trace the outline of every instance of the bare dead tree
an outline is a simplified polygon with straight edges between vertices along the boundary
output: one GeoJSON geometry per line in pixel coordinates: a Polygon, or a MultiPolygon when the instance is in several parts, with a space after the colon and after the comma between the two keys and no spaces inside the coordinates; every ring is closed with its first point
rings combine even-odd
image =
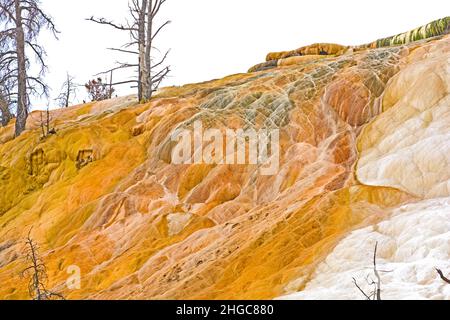
{"type": "Polygon", "coordinates": [[[13,92],[16,83],[16,79],[10,76],[12,72],[11,71],[11,61],[8,57],[9,48],[8,41],[5,41],[5,37],[0,32],[0,111],[1,125],[6,126],[13,117],[12,111],[15,106],[16,102],[16,97],[13,92]]]}
{"type": "Polygon", "coordinates": [[[0,23],[1,27],[0,36],[3,51],[1,56],[0,67],[5,75],[4,80],[15,80],[15,89],[12,94],[16,96],[17,103],[15,135],[18,136],[25,130],[26,121],[28,117],[28,113],[31,95],[38,96],[48,96],[48,86],[43,82],[43,77],[47,69],[45,62],[46,53],[43,47],[37,41],[40,33],[42,29],[47,29],[52,31],[55,37],[58,32],[51,18],[47,14],[42,11],[40,0],[0,0],[0,23]],[[29,75],[29,70],[31,65],[30,58],[26,53],[26,49],[33,54],[39,69],[38,75],[29,75]]]}
{"type": "Polygon", "coordinates": [[[59,95],[55,100],[57,101],[59,107],[63,108],[67,108],[72,103],[72,99],[75,99],[77,90],[77,86],[74,82],[75,79],[68,73],[67,73],[65,82],[63,84],[61,88],[61,91],[59,95]]]}
{"type": "Polygon", "coordinates": [[[389,272],[387,271],[379,271],[377,267],[377,259],[378,241],[375,246],[373,258],[373,272],[376,279],[376,281],[370,279],[370,275],[369,274],[366,278],[368,285],[373,287],[372,291],[368,293],[361,288],[363,287],[360,286],[355,278],[353,278],[353,282],[356,287],[363,295],[367,300],[382,300],[381,297],[381,287],[382,283],[381,279],[380,272],[389,272]]]}
{"type": "Polygon", "coordinates": [[[450,279],[446,277],[440,269],[436,268],[436,270],[441,279],[445,282],[449,284],[450,284],[450,279]]]}
{"type": "Polygon", "coordinates": [[[166,78],[170,71],[170,67],[164,65],[168,56],[169,50],[157,61],[154,60],[155,42],[157,37],[161,32],[171,21],[168,20],[157,26],[156,19],[162,6],[167,0],[130,0],[128,5],[130,17],[125,24],[118,24],[103,18],[96,18],[92,17],[87,20],[100,24],[109,26],[117,30],[128,32],[130,36],[130,42],[126,44],[121,48],[108,48],[111,50],[126,54],[133,55],[136,59],[138,63],[126,63],[118,62],[116,67],[101,73],[106,74],[116,70],[132,68],[137,68],[137,79],[113,83],[116,85],[130,83],[135,84],[138,89],[138,96],[140,101],[148,101],[159,87],[162,81],[166,78]]]}
{"type": "Polygon", "coordinates": [[[51,130],[50,124],[52,120],[52,117],[51,119],[49,108],[47,107],[48,108],[44,111],[41,111],[40,114],[40,125],[42,134],[41,139],[44,139],[50,135],[55,134],[56,134],[56,131],[53,127],[51,130]],[[44,118],[44,114],[45,112],[45,116],[44,118]]]}
{"type": "Polygon", "coordinates": [[[39,255],[39,247],[35,241],[31,237],[31,228],[26,239],[26,260],[29,266],[21,272],[21,277],[30,277],[28,287],[30,297],[34,300],[64,300],[64,298],[61,294],[49,291],[46,287],[46,284],[48,280],[47,269],[43,261],[39,255]]]}

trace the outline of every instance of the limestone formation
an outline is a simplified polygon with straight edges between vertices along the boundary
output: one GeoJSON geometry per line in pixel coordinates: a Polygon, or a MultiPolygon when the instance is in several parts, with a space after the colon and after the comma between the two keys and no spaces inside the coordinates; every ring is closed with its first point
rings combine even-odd
{"type": "Polygon", "coordinates": [[[343,46],[338,44],[322,43],[318,43],[302,47],[292,51],[274,52],[268,54],[264,63],[258,64],[249,69],[249,72],[255,72],[265,70],[276,67],[285,66],[293,64],[300,64],[311,61],[317,60],[326,56],[339,56],[345,54],[349,54],[356,51],[362,51],[371,49],[398,46],[412,43],[417,41],[441,37],[450,33],[450,17],[445,17],[410,31],[393,36],[377,40],[371,43],[358,46],[343,46]]]}
{"type": "Polygon", "coordinates": [[[375,241],[379,242],[381,264],[395,272],[384,277],[386,297],[450,299],[450,290],[435,274],[434,267],[450,270],[449,224],[450,166],[449,86],[450,82],[450,35],[443,35],[425,40],[360,50],[329,44],[318,44],[293,52],[269,55],[268,64],[257,72],[233,75],[220,80],[163,89],[147,104],[138,104],[133,96],[52,111],[52,117],[57,134],[41,140],[37,112],[30,114],[26,132],[13,140],[14,120],[0,131],[0,299],[27,299],[27,286],[19,277],[25,263],[21,257],[23,239],[33,225],[33,237],[41,246],[41,255],[47,265],[49,280],[48,288],[61,293],[68,299],[184,299],[361,298],[352,286],[352,279],[365,264],[375,241]],[[204,127],[222,133],[229,129],[279,129],[280,170],[269,176],[259,174],[261,164],[173,164],[171,160],[174,143],[170,136],[178,130],[191,129],[200,120],[204,127]],[[81,289],[68,289],[66,281],[74,265],[81,270],[81,289]]]}

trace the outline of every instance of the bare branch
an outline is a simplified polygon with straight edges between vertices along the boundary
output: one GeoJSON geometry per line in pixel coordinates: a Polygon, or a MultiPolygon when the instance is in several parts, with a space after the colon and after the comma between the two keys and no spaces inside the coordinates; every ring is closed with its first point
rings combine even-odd
{"type": "Polygon", "coordinates": [[[167,21],[161,25],[153,35],[152,38],[152,40],[154,40],[163,28],[170,24],[172,22],[169,20],[167,21]]]}
{"type": "Polygon", "coordinates": [[[373,292],[369,294],[367,293],[360,287],[355,278],[353,278],[353,282],[354,284],[360,292],[364,295],[367,300],[381,300],[381,279],[377,266],[377,261],[378,241],[375,246],[373,258],[373,271],[376,278],[377,278],[377,282],[370,280],[369,282],[370,276],[371,275],[367,275],[366,280],[366,281],[369,286],[373,286],[374,288],[373,292]]]}
{"type": "Polygon", "coordinates": [[[168,50],[167,51],[161,60],[157,63],[153,65],[154,70],[155,69],[157,68],[164,63],[167,58],[169,53],[170,53],[170,49],[168,50]]]}
{"type": "Polygon", "coordinates": [[[107,25],[119,30],[124,31],[138,31],[136,30],[138,29],[119,24],[115,24],[115,23],[111,21],[107,21],[106,19],[102,18],[94,18],[93,16],[85,20],[94,22],[98,24],[107,25]]]}
{"type": "Polygon", "coordinates": [[[94,76],[104,75],[105,74],[109,74],[113,71],[120,70],[120,69],[136,67],[139,65],[133,64],[122,64],[117,67],[95,74],[94,76]]]}
{"type": "Polygon", "coordinates": [[[38,246],[31,237],[32,227],[29,231],[25,244],[27,253],[26,255],[26,259],[30,266],[25,269],[21,272],[21,277],[25,277],[29,275],[29,280],[28,287],[30,296],[35,300],[50,300],[53,298],[58,298],[64,300],[64,298],[61,294],[50,291],[46,289],[45,283],[48,279],[45,265],[39,256],[38,250],[38,246]]]}
{"type": "Polygon", "coordinates": [[[353,282],[354,284],[360,292],[364,295],[367,300],[371,300],[371,297],[364,292],[364,290],[362,290],[362,289],[358,284],[355,278],[353,278],[353,282]]]}
{"type": "Polygon", "coordinates": [[[442,280],[447,283],[450,284],[450,279],[444,276],[443,272],[442,271],[442,270],[436,268],[436,270],[442,280]]]}
{"type": "Polygon", "coordinates": [[[47,70],[47,66],[45,62],[46,53],[43,47],[38,43],[40,32],[44,29],[51,31],[56,39],[59,32],[53,22],[52,18],[45,13],[40,7],[40,1],[36,0],[2,0],[0,3],[0,21],[5,30],[0,31],[0,86],[6,89],[4,95],[10,108],[14,107],[16,111],[15,135],[18,136],[24,131],[30,105],[30,96],[48,96],[48,88],[42,78],[47,70]],[[30,75],[31,61],[33,57],[36,59],[37,65],[40,67],[38,75],[30,75]],[[29,55],[26,47],[31,49],[29,55]],[[14,95],[14,99],[10,98],[14,95]]]}
{"type": "Polygon", "coordinates": [[[137,63],[118,63],[118,66],[97,74],[102,75],[121,69],[130,68],[137,68],[138,80],[115,82],[110,84],[117,85],[131,83],[137,83],[139,101],[146,101],[150,99],[161,83],[170,71],[170,67],[164,67],[161,71],[157,71],[166,61],[169,51],[167,51],[160,61],[154,64],[153,50],[160,52],[154,45],[153,41],[171,21],[167,21],[157,28],[155,26],[156,17],[162,6],[166,0],[129,0],[128,6],[129,16],[126,20],[126,24],[120,24],[101,18],[96,18],[92,17],[87,20],[100,24],[107,25],[122,31],[128,31],[131,41],[120,48],[107,48],[110,50],[137,56],[137,63]]]}
{"type": "Polygon", "coordinates": [[[138,80],[127,80],[129,81],[115,82],[117,83],[107,84],[110,85],[115,86],[120,85],[132,83],[138,83],[138,80]]]}
{"type": "Polygon", "coordinates": [[[376,300],[381,300],[381,278],[377,269],[377,259],[378,241],[375,246],[373,262],[374,268],[374,273],[377,279],[376,290],[376,300]]]}
{"type": "Polygon", "coordinates": [[[55,99],[60,107],[69,107],[72,101],[76,96],[77,88],[78,87],[74,82],[74,77],[70,76],[68,72],[66,76],[66,80],[63,84],[61,88],[61,91],[58,97],[55,99]]]}
{"type": "Polygon", "coordinates": [[[138,52],[134,51],[127,50],[115,48],[107,48],[108,50],[121,52],[124,53],[135,54],[139,54],[138,52]]]}

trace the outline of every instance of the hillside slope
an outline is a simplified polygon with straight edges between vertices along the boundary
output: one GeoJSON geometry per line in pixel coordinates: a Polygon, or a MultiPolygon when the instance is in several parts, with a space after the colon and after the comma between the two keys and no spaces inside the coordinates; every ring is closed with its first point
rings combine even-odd
{"type": "Polygon", "coordinates": [[[19,276],[26,265],[23,258],[24,239],[32,226],[32,236],[39,244],[48,269],[49,287],[71,299],[200,299],[342,298],[360,299],[361,295],[352,284],[352,276],[364,283],[375,243],[379,242],[379,265],[395,272],[383,275],[385,297],[450,299],[450,289],[436,276],[435,267],[450,271],[450,36],[443,35],[397,46],[376,48],[367,47],[333,54],[291,56],[289,63],[276,64],[258,71],[203,83],[163,89],[150,103],[140,105],[128,97],[53,111],[51,115],[57,134],[41,140],[40,112],[32,112],[24,135],[12,140],[13,123],[0,131],[0,299],[28,299],[27,282],[19,276]],[[260,175],[258,165],[171,164],[173,146],[170,136],[178,128],[190,128],[196,120],[201,120],[205,128],[280,128],[280,169],[274,176],[260,175]],[[72,265],[81,268],[81,288],[72,290],[65,286],[72,265]]]}

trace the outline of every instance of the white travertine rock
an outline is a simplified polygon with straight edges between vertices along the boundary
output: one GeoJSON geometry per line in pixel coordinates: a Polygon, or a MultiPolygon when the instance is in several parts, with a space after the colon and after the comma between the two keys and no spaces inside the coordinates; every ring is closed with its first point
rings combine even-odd
{"type": "Polygon", "coordinates": [[[377,225],[354,231],[346,238],[340,242],[334,250],[316,270],[311,281],[307,285],[304,291],[288,295],[280,298],[296,300],[311,299],[365,299],[354,285],[352,278],[354,277],[367,293],[373,289],[367,285],[366,278],[369,274],[373,280],[372,262],[375,243],[379,243],[377,266],[379,270],[390,271],[381,273],[382,283],[382,299],[450,299],[450,286],[441,280],[434,268],[440,268],[450,272],[450,198],[428,200],[403,206],[395,210],[391,218],[377,225]]]}
{"type": "Polygon", "coordinates": [[[192,215],[190,214],[176,213],[175,214],[171,214],[167,216],[168,225],[169,231],[169,235],[172,236],[176,235],[183,231],[183,230],[189,223],[192,217],[192,215]]]}
{"type": "Polygon", "coordinates": [[[372,123],[365,128],[359,140],[360,159],[357,166],[357,176],[360,182],[367,185],[393,187],[424,198],[443,197],[450,195],[450,107],[450,98],[449,94],[450,80],[450,53],[436,56],[429,52],[426,59],[407,67],[396,76],[388,86],[384,98],[383,106],[386,111],[382,114],[372,123]]]}

